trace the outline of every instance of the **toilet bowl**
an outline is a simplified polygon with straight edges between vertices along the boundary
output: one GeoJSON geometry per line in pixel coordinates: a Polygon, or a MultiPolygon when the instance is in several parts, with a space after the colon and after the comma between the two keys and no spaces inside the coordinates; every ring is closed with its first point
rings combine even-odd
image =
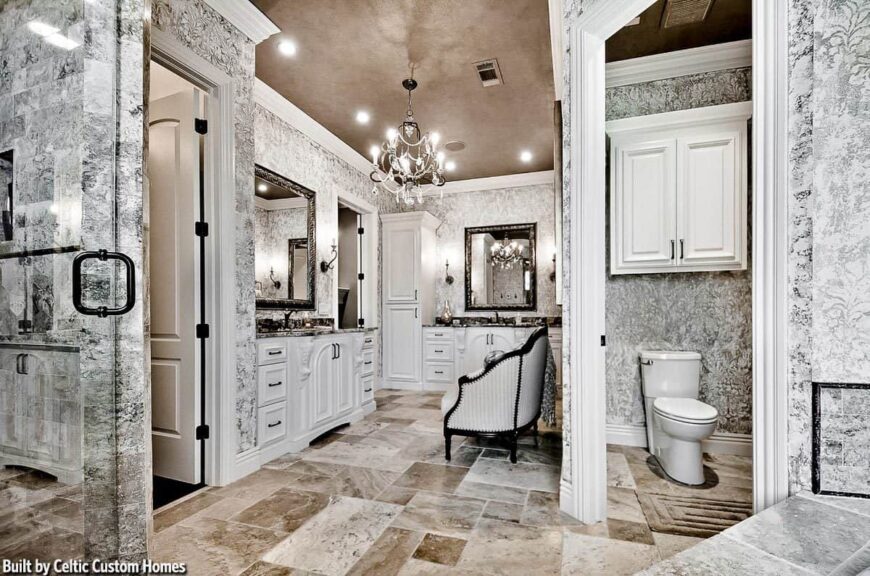
{"type": "Polygon", "coordinates": [[[694,352],[658,351],[647,351],[640,354],[642,379],[645,401],[649,452],[655,456],[665,473],[672,479],[685,484],[698,485],[704,482],[701,442],[713,434],[717,426],[718,412],[714,407],[697,400],[699,386],[701,356],[694,352]]]}

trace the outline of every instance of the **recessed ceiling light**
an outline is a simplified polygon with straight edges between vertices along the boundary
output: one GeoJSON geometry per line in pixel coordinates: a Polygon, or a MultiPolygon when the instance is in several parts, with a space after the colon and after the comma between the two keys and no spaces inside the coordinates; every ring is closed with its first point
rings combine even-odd
{"type": "Polygon", "coordinates": [[[445,164],[445,169],[449,172],[453,172],[456,168],[456,163],[453,161],[447,161],[445,164]]]}
{"type": "Polygon", "coordinates": [[[361,124],[368,124],[370,120],[370,114],[365,111],[361,110],[357,112],[356,117],[357,122],[361,124]]]}
{"type": "Polygon", "coordinates": [[[29,30],[41,36],[46,37],[59,32],[57,28],[42,22],[35,20],[27,24],[29,30]]]}
{"type": "Polygon", "coordinates": [[[523,150],[520,154],[520,160],[525,163],[530,163],[533,157],[532,153],[528,150],[523,150]]]}
{"type": "Polygon", "coordinates": [[[284,39],[279,42],[278,47],[279,51],[286,56],[295,56],[297,52],[297,48],[296,43],[288,39],[284,39]]]}
{"type": "Polygon", "coordinates": [[[268,186],[264,183],[260,183],[257,187],[257,190],[261,192],[264,192],[268,190],[268,186]]]}

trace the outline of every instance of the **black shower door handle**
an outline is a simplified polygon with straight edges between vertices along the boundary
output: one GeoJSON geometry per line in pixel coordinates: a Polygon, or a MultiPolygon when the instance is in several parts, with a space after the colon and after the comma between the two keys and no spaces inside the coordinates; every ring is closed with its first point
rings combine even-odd
{"type": "Polygon", "coordinates": [[[112,315],[122,315],[132,310],[135,304],[135,266],[132,260],[124,254],[116,252],[110,252],[102,249],[95,251],[85,251],[78,254],[73,261],[72,279],[73,303],[76,310],[82,314],[93,315],[103,318],[112,315]],[[101,261],[116,260],[123,262],[125,266],[126,288],[126,300],[123,306],[112,308],[101,306],[95,308],[86,306],[82,302],[82,283],[81,272],[82,264],[88,259],[97,259],[101,261]]]}

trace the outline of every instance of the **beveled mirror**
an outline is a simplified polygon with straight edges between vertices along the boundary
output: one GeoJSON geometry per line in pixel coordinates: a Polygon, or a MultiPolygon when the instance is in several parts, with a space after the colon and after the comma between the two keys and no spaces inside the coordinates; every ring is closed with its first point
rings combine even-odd
{"type": "Polygon", "coordinates": [[[519,311],[536,309],[536,223],[486,226],[465,229],[465,308],[469,311],[519,311]]]}
{"type": "Polygon", "coordinates": [[[255,165],[255,193],[257,197],[255,213],[255,271],[256,307],[261,308],[295,310],[313,310],[315,306],[316,253],[315,246],[315,192],[261,166],[255,165]]]}

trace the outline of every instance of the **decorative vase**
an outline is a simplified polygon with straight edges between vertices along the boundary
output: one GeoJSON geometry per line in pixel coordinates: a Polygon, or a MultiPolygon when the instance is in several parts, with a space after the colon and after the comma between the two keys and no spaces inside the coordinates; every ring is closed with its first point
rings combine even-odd
{"type": "Polygon", "coordinates": [[[445,301],[444,307],[440,316],[440,320],[445,324],[450,324],[452,320],[453,316],[450,305],[449,299],[445,301]]]}

